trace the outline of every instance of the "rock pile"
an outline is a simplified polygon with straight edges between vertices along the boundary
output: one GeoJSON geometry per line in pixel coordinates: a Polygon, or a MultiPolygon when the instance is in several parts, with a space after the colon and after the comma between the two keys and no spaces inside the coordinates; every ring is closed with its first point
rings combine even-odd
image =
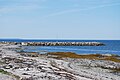
{"type": "Polygon", "coordinates": [[[21,45],[26,46],[104,46],[105,44],[98,42],[22,42],[21,45]]]}

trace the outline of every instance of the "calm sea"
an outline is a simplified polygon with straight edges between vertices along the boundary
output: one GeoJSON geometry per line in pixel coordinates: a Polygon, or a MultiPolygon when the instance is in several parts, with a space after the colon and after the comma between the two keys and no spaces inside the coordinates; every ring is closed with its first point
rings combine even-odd
{"type": "Polygon", "coordinates": [[[42,53],[47,52],[74,52],[78,54],[88,54],[92,53],[105,54],[115,54],[120,55],[120,40],[29,40],[13,39],[0,39],[0,41],[8,41],[23,42],[29,42],[27,41],[32,42],[57,42],[55,41],[62,42],[101,42],[105,44],[105,46],[24,46],[25,50],[25,51],[32,52],[30,51],[34,52],[38,52],[42,53]]]}

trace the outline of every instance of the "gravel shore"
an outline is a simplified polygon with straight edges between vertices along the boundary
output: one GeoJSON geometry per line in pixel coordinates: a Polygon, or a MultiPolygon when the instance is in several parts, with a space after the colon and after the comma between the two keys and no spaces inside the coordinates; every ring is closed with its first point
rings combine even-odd
{"type": "Polygon", "coordinates": [[[19,45],[1,44],[0,45],[0,80],[119,80],[120,78],[120,71],[116,71],[119,70],[120,70],[120,63],[118,62],[109,61],[105,60],[96,60],[84,59],[66,58],[58,59],[50,57],[47,56],[49,55],[41,55],[39,54],[35,55],[28,53],[19,53],[14,50],[21,47],[17,46],[19,45]],[[30,55],[27,55],[28,54],[30,55]]]}

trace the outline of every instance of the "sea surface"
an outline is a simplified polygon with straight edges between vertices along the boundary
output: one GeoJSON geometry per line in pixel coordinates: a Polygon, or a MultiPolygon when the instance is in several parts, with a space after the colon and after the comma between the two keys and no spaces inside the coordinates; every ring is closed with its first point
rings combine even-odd
{"type": "Polygon", "coordinates": [[[113,54],[120,55],[120,40],[27,40],[23,39],[25,40],[21,39],[0,39],[0,41],[20,42],[101,42],[105,44],[105,46],[26,46],[22,47],[24,48],[24,51],[33,52],[38,52],[42,53],[51,52],[73,52],[79,54],[97,54],[95,53],[100,54],[113,54]]]}

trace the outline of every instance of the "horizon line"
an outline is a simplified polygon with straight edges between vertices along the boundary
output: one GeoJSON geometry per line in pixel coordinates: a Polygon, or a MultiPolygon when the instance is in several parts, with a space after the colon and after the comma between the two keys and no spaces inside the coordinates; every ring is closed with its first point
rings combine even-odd
{"type": "Polygon", "coordinates": [[[55,38],[0,38],[1,39],[9,39],[7,40],[11,39],[16,40],[14,39],[23,40],[120,40],[120,39],[83,39],[73,38],[75,39],[69,38],[64,38],[60,39],[59,37],[59,39],[55,38]]]}

